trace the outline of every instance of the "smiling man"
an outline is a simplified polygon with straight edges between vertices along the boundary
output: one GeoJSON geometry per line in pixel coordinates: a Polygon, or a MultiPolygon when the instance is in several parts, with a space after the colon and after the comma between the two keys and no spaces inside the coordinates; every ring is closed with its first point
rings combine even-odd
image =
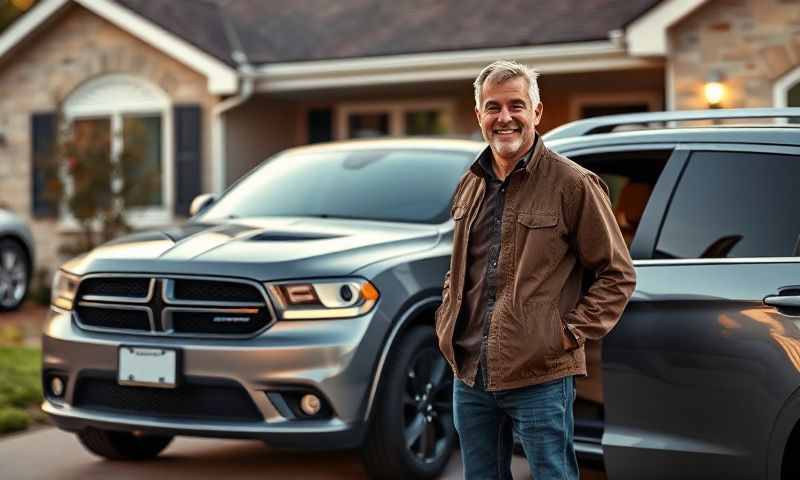
{"type": "Polygon", "coordinates": [[[474,82],[477,120],[488,145],[461,180],[455,192],[452,210],[454,223],[452,264],[445,278],[441,308],[436,311],[436,331],[440,349],[456,375],[454,390],[454,420],[460,439],[466,479],[509,479],[514,431],[521,442],[536,480],[579,478],[573,443],[574,375],[586,375],[584,340],[602,338],[617,322],[635,288],[635,270],[611,208],[607,186],[596,174],[549,150],[536,131],[543,112],[535,71],[515,62],[499,61],[484,68],[474,82]],[[593,278],[589,285],[582,284],[583,278],[593,278]]]}

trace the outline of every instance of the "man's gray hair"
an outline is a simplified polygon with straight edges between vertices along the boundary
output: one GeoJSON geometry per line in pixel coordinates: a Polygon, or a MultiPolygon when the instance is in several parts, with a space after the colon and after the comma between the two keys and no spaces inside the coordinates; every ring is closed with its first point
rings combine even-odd
{"type": "Polygon", "coordinates": [[[481,105],[481,96],[482,88],[485,83],[496,84],[518,77],[525,78],[528,84],[529,98],[534,108],[540,101],[539,89],[537,80],[539,73],[535,70],[517,62],[505,60],[500,60],[492,63],[484,68],[479,74],[474,82],[475,105],[480,111],[481,105]]]}

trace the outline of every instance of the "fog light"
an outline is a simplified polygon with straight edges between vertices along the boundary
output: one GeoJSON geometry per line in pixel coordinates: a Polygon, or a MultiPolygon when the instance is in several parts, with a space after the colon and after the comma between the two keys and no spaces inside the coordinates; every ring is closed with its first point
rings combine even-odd
{"type": "Polygon", "coordinates": [[[59,377],[55,376],[50,379],[50,388],[53,395],[57,397],[61,397],[64,393],[64,388],[65,386],[63,380],[59,377]]]}
{"type": "Polygon", "coordinates": [[[320,399],[316,396],[311,394],[307,394],[302,397],[300,404],[302,411],[306,414],[310,416],[316,415],[321,410],[321,404],[320,399]]]}

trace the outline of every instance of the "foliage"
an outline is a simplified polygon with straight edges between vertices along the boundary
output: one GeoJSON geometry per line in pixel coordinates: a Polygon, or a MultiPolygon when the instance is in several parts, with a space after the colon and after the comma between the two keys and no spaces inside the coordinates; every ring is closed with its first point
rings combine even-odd
{"type": "Polygon", "coordinates": [[[37,2],[33,0],[0,0],[0,32],[1,32],[32,6],[37,2]]]}
{"type": "Polygon", "coordinates": [[[85,252],[131,230],[125,215],[127,208],[161,203],[161,178],[159,165],[147,165],[147,158],[161,158],[157,150],[155,157],[147,149],[160,148],[160,139],[155,143],[144,119],[124,118],[124,128],[115,134],[123,137],[123,148],[115,155],[112,147],[114,134],[110,118],[88,119],[78,119],[67,122],[62,118],[60,122],[57,157],[47,168],[46,194],[53,203],[62,204],[79,225],[81,233],[75,238],[73,243],[62,246],[61,253],[72,256],[85,252]]]}
{"type": "Polygon", "coordinates": [[[0,434],[25,429],[33,421],[41,421],[42,417],[33,410],[42,400],[42,390],[40,378],[41,352],[37,349],[22,347],[0,347],[0,434]]]}

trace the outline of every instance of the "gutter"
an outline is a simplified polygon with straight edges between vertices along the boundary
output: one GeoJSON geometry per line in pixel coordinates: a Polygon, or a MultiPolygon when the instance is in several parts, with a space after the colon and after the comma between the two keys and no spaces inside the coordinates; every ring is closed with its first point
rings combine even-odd
{"type": "Polygon", "coordinates": [[[224,191],[227,185],[226,171],[227,165],[226,150],[225,119],[224,114],[246,102],[252,95],[254,91],[256,72],[254,67],[249,61],[243,49],[237,32],[230,18],[223,10],[226,4],[219,6],[225,34],[232,49],[231,58],[237,63],[237,72],[240,82],[240,89],[236,94],[215,105],[212,110],[212,122],[213,180],[212,191],[219,195],[224,191]]]}

